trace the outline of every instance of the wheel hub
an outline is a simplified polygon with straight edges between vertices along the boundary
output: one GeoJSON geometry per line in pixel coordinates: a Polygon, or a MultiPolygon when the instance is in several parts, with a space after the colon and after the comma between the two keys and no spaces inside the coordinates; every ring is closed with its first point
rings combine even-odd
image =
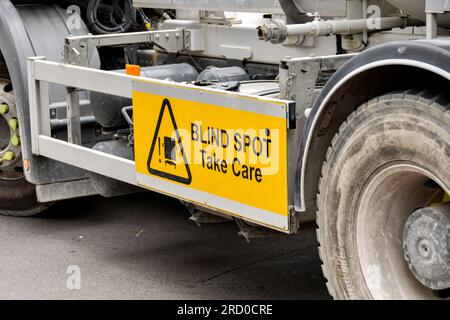
{"type": "Polygon", "coordinates": [[[411,271],[420,283],[433,290],[442,290],[450,288],[450,203],[436,208],[428,207],[416,210],[408,219],[405,225],[403,243],[405,254],[405,258],[411,271]]]}
{"type": "Polygon", "coordinates": [[[19,169],[21,165],[21,147],[18,118],[15,105],[15,101],[10,81],[6,80],[0,79],[0,179],[7,179],[5,180],[17,179],[23,177],[23,173],[19,169]]]}

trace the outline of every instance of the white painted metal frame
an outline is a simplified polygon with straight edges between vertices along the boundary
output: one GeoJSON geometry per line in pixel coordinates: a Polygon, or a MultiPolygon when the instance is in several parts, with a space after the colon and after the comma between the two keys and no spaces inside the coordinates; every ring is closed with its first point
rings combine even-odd
{"type": "MultiPolygon", "coordinates": [[[[192,86],[181,84],[174,84],[168,81],[149,79],[73,65],[46,61],[44,57],[28,58],[28,68],[31,138],[32,151],[34,155],[46,157],[105,176],[130,184],[143,187],[143,181],[145,186],[159,192],[182,198],[187,194],[191,194],[193,190],[182,190],[173,194],[174,187],[167,182],[156,180],[150,177],[138,178],[136,173],[134,161],[129,160],[81,146],[78,140],[69,138],[69,142],[62,141],[51,137],[49,108],[49,83],[54,83],[72,89],[67,91],[68,98],[75,98],[71,96],[75,88],[99,92],[107,94],[131,98],[133,90],[137,90],[146,92],[154,90],[161,92],[162,88],[170,91],[170,96],[177,96],[179,89],[183,95],[194,100],[211,99],[211,103],[221,103],[225,105],[234,99],[235,103],[229,103],[235,108],[248,109],[247,104],[238,104],[240,98],[252,97],[247,99],[252,107],[252,112],[265,114],[286,119],[287,130],[290,101],[259,97],[260,101],[251,96],[232,92],[226,93],[228,100],[223,100],[224,91],[201,88],[202,93],[197,95],[187,92],[192,90],[192,86]],[[266,106],[273,105],[272,109],[266,106]]],[[[289,217],[283,217],[273,213],[232,202],[227,199],[209,198],[213,209],[223,211],[235,216],[285,232],[289,232],[289,217]]],[[[193,202],[204,203],[200,201],[205,195],[197,192],[195,197],[188,198],[193,202]]],[[[77,112],[67,119],[69,126],[77,112]]],[[[76,108],[77,103],[72,103],[72,107],[76,108]]]]}
{"type": "Polygon", "coordinates": [[[62,162],[124,182],[136,185],[135,162],[63,141],[51,137],[49,109],[49,90],[48,83],[54,83],[73,88],[78,88],[131,98],[133,77],[127,75],[46,61],[41,57],[28,59],[29,98],[30,108],[32,154],[47,157],[62,162]]]}

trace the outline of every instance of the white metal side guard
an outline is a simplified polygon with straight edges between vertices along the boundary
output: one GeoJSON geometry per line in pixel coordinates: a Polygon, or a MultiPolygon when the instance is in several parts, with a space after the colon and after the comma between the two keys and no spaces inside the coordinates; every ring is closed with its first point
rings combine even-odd
{"type": "MultiPolygon", "coordinates": [[[[79,117],[79,107],[77,89],[83,89],[132,99],[132,92],[140,86],[142,92],[169,92],[168,95],[175,97],[181,94],[185,98],[191,97],[192,101],[208,101],[214,97],[224,105],[230,104],[230,108],[249,110],[253,112],[284,119],[288,129],[289,117],[289,101],[267,98],[260,98],[239,93],[203,88],[198,93],[192,94],[193,86],[184,84],[175,84],[164,80],[146,79],[134,76],[67,64],[46,61],[43,57],[28,58],[29,99],[30,107],[31,141],[33,154],[46,157],[133,185],[142,186],[138,180],[134,161],[129,160],[81,146],[80,138],[79,117]],[[68,122],[68,142],[52,138],[51,133],[49,109],[49,83],[54,83],[66,87],[68,122]],[[280,108],[268,108],[271,102],[280,103],[280,108]],[[241,98],[247,102],[238,104],[241,98]]],[[[145,177],[149,182],[145,185],[149,189],[176,197],[189,199],[194,202],[206,204],[214,209],[218,209],[271,228],[288,233],[289,227],[288,203],[286,203],[286,216],[218,196],[213,197],[204,193],[183,188],[177,191],[176,186],[165,181],[145,177]]]]}
{"type": "Polygon", "coordinates": [[[29,95],[31,130],[32,150],[33,154],[46,157],[131,184],[136,185],[135,168],[135,163],[132,161],[52,138],[50,134],[49,101],[49,82],[71,87],[78,88],[131,98],[133,77],[126,75],[104,71],[46,61],[41,57],[28,58],[29,95]]]}

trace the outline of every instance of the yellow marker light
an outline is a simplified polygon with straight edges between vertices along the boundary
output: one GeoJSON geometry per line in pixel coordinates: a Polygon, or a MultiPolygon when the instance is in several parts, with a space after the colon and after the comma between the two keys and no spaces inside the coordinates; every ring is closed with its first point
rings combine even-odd
{"type": "Polygon", "coordinates": [[[140,70],[140,66],[139,65],[135,65],[127,64],[126,67],[126,74],[132,76],[140,76],[141,72],[140,70]]]}

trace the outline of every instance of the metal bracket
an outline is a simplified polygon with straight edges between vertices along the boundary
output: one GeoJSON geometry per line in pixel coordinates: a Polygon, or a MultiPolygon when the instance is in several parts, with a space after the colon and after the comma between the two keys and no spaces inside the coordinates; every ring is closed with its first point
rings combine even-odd
{"type": "MultiPolygon", "coordinates": [[[[290,118],[290,128],[295,124],[296,130],[290,130],[290,134],[288,137],[288,172],[296,172],[297,170],[299,149],[303,135],[303,129],[309,116],[311,110],[311,106],[318,95],[320,89],[327,81],[327,75],[338,69],[346,62],[357,54],[347,54],[345,55],[298,58],[293,59],[289,57],[281,61],[280,72],[280,98],[295,101],[296,105],[295,112],[289,115],[296,118],[290,118]]],[[[298,212],[304,211],[300,200],[299,186],[294,175],[289,180],[289,186],[291,203],[295,203],[295,207],[298,212]]],[[[309,219],[309,217],[300,216],[302,222],[309,219]]],[[[295,218],[299,215],[291,215],[291,218],[295,218]]]]}
{"type": "Polygon", "coordinates": [[[184,201],[180,201],[187,209],[191,215],[191,216],[188,221],[191,221],[195,223],[198,227],[200,227],[204,224],[213,224],[224,223],[232,221],[232,219],[231,218],[227,218],[208,212],[203,211],[193,204],[184,201]]]}
{"type": "Polygon", "coordinates": [[[199,227],[200,227],[204,224],[211,224],[226,223],[231,221],[229,220],[224,218],[213,214],[197,210],[193,213],[191,213],[191,217],[188,219],[193,222],[199,227]]]}
{"type": "Polygon", "coordinates": [[[287,58],[282,61],[280,70],[281,98],[296,101],[296,119],[305,117],[305,112],[312,104],[316,96],[316,88],[320,85],[320,74],[324,72],[334,71],[341,67],[346,62],[350,59],[355,56],[355,53],[335,56],[325,57],[313,57],[293,59],[287,58]]]}
{"type": "Polygon", "coordinates": [[[141,43],[152,43],[170,53],[176,53],[192,47],[190,43],[185,41],[191,38],[186,36],[192,31],[183,28],[181,29],[150,31],[119,34],[97,35],[73,36],[69,36],[65,39],[64,58],[65,63],[89,67],[89,62],[93,55],[95,48],[107,46],[117,46],[141,43]]]}
{"type": "Polygon", "coordinates": [[[252,239],[270,238],[282,235],[282,233],[273,230],[268,228],[247,223],[247,222],[242,219],[236,218],[234,219],[238,226],[240,230],[238,233],[238,237],[243,237],[248,243],[252,239]]]}

